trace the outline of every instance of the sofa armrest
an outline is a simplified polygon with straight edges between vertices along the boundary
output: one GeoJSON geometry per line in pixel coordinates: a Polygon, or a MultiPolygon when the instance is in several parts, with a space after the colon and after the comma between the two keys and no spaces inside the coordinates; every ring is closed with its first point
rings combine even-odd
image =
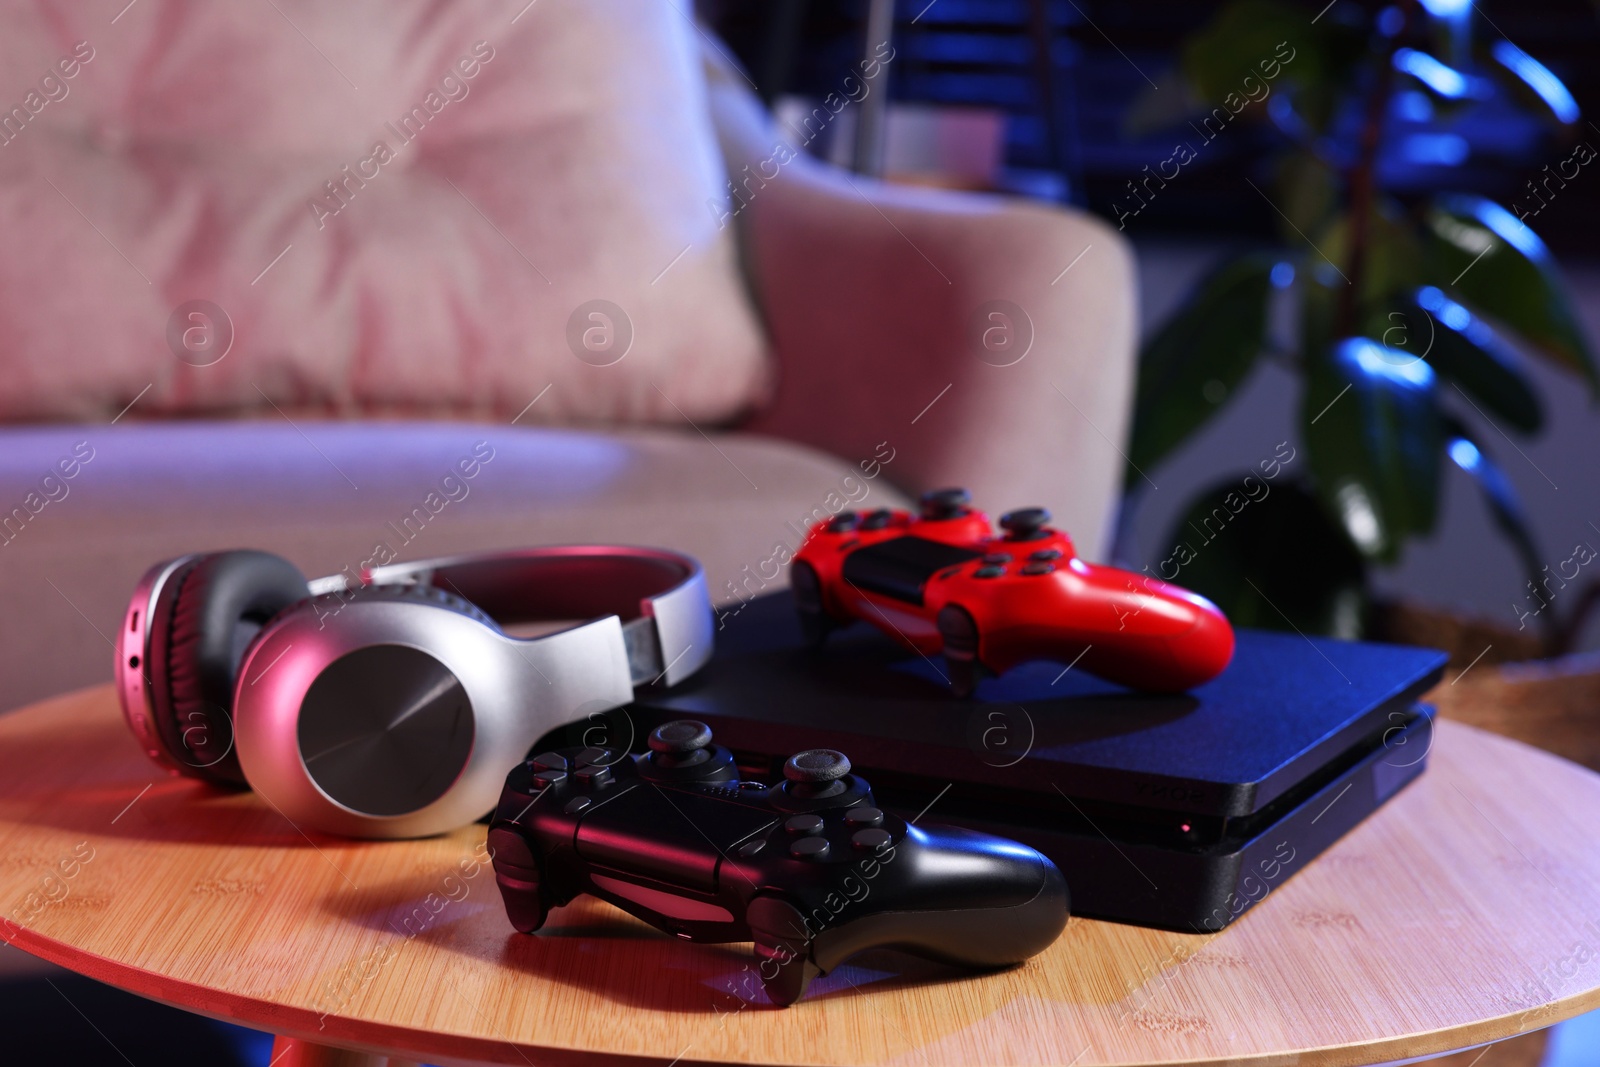
{"type": "MultiPolygon", "coordinates": [[[[1115,230],[1086,214],[992,196],[891,186],[838,171],[787,147],[737,73],[724,65],[710,73],[712,105],[734,189],[724,216],[739,227],[745,265],[779,363],[774,395],[748,427],[860,461],[878,454],[883,441],[894,453],[885,473],[912,493],[943,485],[967,485],[980,506],[997,512],[1024,505],[1047,505],[1087,558],[1107,550],[1122,477],[1135,362],[1136,289],[1131,249],[1115,230]],[[988,319],[985,306],[997,300],[1016,305],[1031,324],[1032,342],[1023,359],[1005,353],[1004,319],[988,319]],[[987,325],[999,350],[985,352],[979,339],[987,325]]],[[[1013,323],[1012,344],[1028,331],[1026,323],[1013,323]]]]}

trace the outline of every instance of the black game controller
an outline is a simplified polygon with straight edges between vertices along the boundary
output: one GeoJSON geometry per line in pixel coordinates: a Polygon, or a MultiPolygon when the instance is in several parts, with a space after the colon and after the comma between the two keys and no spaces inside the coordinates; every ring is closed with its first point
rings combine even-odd
{"type": "Polygon", "coordinates": [[[686,719],[661,725],[649,736],[649,753],[636,757],[604,748],[576,748],[540,755],[510,772],[487,840],[511,925],[525,934],[541,928],[549,910],[585,893],[608,901],[662,930],[696,942],[753,941],[765,990],[772,1002],[786,1007],[802,997],[810,981],[867,948],[895,947],[928,958],[977,968],[1016,964],[1048,947],[1066,925],[1068,896],[1064,877],[1044,855],[1009,840],[953,828],[923,830],[876,808],[869,788],[840,752],[812,749],[789,758],[779,786],[739,780],[732,753],[712,743],[710,728],[686,719]]]}

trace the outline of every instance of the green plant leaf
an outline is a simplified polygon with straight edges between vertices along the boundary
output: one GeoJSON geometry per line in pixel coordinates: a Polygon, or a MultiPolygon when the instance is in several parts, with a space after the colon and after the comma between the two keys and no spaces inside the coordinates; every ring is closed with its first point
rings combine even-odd
{"type": "Polygon", "coordinates": [[[1305,245],[1303,234],[1315,232],[1324,227],[1337,206],[1338,180],[1328,165],[1309,152],[1298,151],[1285,154],[1278,166],[1274,185],[1278,194],[1277,203],[1285,218],[1275,218],[1283,241],[1290,246],[1305,245]]]}
{"type": "Polygon", "coordinates": [[[1414,355],[1386,347],[1371,339],[1356,337],[1339,342],[1323,356],[1309,362],[1302,418],[1309,465],[1324,506],[1340,520],[1353,542],[1370,558],[1394,562],[1406,535],[1431,531],[1437,512],[1441,433],[1436,400],[1436,377],[1427,363],[1414,355]]]}
{"type": "Polygon", "coordinates": [[[1291,481],[1275,482],[1252,474],[1217,483],[1196,497],[1164,543],[1165,555],[1148,571],[1208,597],[1220,607],[1234,625],[1359,638],[1366,607],[1364,560],[1339,524],[1308,491],[1291,481]]]}
{"type": "Polygon", "coordinates": [[[1359,27],[1345,25],[1346,12],[1339,11],[1313,25],[1301,9],[1275,0],[1234,0],[1220,8],[1208,24],[1186,41],[1181,56],[1181,70],[1206,106],[1245,111],[1241,105],[1228,103],[1230,94],[1243,98],[1253,93],[1263,99],[1272,92],[1294,91],[1298,110],[1310,125],[1320,128],[1331,114],[1339,85],[1361,53],[1365,35],[1359,27]],[[1254,86],[1265,80],[1266,94],[1254,86]]]}
{"type": "Polygon", "coordinates": [[[1454,418],[1446,417],[1443,426],[1446,437],[1446,453],[1457,466],[1471,476],[1482,492],[1486,503],[1496,524],[1511,542],[1529,581],[1537,583],[1542,567],[1529,522],[1520,500],[1508,478],[1466,426],[1454,418]]]}
{"type": "MultiPolygon", "coordinates": [[[[1367,221],[1367,245],[1357,307],[1363,310],[1390,305],[1397,297],[1414,289],[1423,279],[1423,252],[1414,230],[1396,205],[1381,200],[1367,221]]],[[[1351,277],[1351,219],[1347,211],[1334,218],[1316,237],[1317,256],[1312,265],[1320,261],[1325,269],[1330,261],[1342,272],[1327,280],[1329,284],[1355,284],[1351,277]]],[[[1355,323],[1349,329],[1359,328],[1355,323]]]]}
{"type": "Polygon", "coordinates": [[[1483,65],[1511,94],[1519,103],[1563,126],[1571,126],[1580,118],[1579,108],[1569,89],[1553,72],[1503,37],[1492,42],[1487,49],[1492,62],[1483,65]]]}
{"type": "Polygon", "coordinates": [[[1543,405],[1520,354],[1484,320],[1431,285],[1420,288],[1409,302],[1405,315],[1408,335],[1403,345],[1394,343],[1398,338],[1386,332],[1382,338],[1389,346],[1422,355],[1436,371],[1462,388],[1477,403],[1523,433],[1534,434],[1542,430],[1544,419],[1543,405]]]}
{"type": "Polygon", "coordinates": [[[1274,256],[1251,253],[1224,261],[1204,277],[1190,297],[1142,348],[1129,457],[1129,481],[1138,477],[1135,468],[1147,471],[1213,415],[1252,367],[1264,342],[1274,256]]]}
{"type": "Polygon", "coordinates": [[[1554,260],[1539,237],[1502,206],[1483,198],[1462,193],[1439,198],[1427,211],[1426,269],[1431,280],[1457,294],[1467,303],[1502,322],[1557,364],[1585,378],[1593,398],[1600,400],[1600,378],[1592,350],[1554,260]]]}

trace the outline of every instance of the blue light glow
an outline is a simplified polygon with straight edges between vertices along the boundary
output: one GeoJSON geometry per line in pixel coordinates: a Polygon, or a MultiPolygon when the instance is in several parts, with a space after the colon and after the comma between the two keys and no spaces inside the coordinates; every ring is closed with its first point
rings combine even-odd
{"type": "Polygon", "coordinates": [[[1423,165],[1456,166],[1464,162],[1469,154],[1469,143],[1457,133],[1415,133],[1404,138],[1401,145],[1401,153],[1408,162],[1423,165]]]}
{"type": "Polygon", "coordinates": [[[1286,261],[1280,261],[1273,266],[1270,273],[1271,284],[1280,289],[1286,288],[1294,282],[1295,272],[1293,265],[1286,261]]]}
{"type": "Polygon", "coordinates": [[[1466,95],[1468,88],[1467,77],[1428,54],[1409,48],[1401,48],[1394,53],[1393,64],[1395,68],[1418,79],[1439,95],[1451,99],[1458,99],[1466,95]]]}
{"type": "Polygon", "coordinates": [[[1450,299],[1436,287],[1428,286],[1419,290],[1416,295],[1417,303],[1438,321],[1456,332],[1464,332],[1472,325],[1473,317],[1466,308],[1450,299]]]}
{"type": "Polygon", "coordinates": [[[1470,442],[1462,438],[1457,438],[1449,444],[1448,451],[1450,456],[1455,463],[1464,470],[1470,472],[1475,472],[1482,462],[1482,457],[1478,449],[1470,442]]]}
{"type": "Polygon", "coordinates": [[[1422,6],[1433,16],[1440,19],[1451,19],[1463,15],[1471,6],[1472,0],[1422,0],[1422,6]]]}
{"type": "Polygon", "coordinates": [[[1369,376],[1386,378],[1394,383],[1417,389],[1432,388],[1435,376],[1432,368],[1418,358],[1363,338],[1358,338],[1345,342],[1343,356],[1351,359],[1369,376]]]}
{"type": "Polygon", "coordinates": [[[1476,218],[1502,239],[1516,248],[1529,258],[1537,261],[1546,258],[1547,252],[1542,240],[1529,228],[1503,207],[1491,201],[1478,201],[1476,218]]]}
{"type": "Polygon", "coordinates": [[[1491,50],[1494,59],[1520,78],[1542,98],[1561,122],[1572,123],[1578,119],[1580,112],[1575,100],[1564,84],[1550,70],[1507,40],[1501,39],[1493,44],[1491,50]]]}

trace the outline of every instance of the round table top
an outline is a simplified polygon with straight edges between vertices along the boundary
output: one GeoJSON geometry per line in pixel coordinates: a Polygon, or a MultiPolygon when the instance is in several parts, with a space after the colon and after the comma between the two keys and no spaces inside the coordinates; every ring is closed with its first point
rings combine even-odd
{"type": "Polygon", "coordinates": [[[556,912],[538,937],[512,932],[483,852],[483,825],[419,842],[356,842],[301,832],[260,798],[165,776],[137,750],[108,687],[79,691],[0,718],[0,933],[24,950],[105,982],[188,1010],[326,1044],[435,1060],[588,1065],[637,1057],[693,1063],[854,1064],[1014,1064],[1373,1063],[1459,1049],[1550,1024],[1600,1005],[1600,855],[1596,842],[1600,776],[1538,750],[1458,724],[1439,723],[1428,773],[1219,935],[1187,935],[1074,918],[1056,945],[1018,969],[976,976],[889,952],[863,955],[814,984],[808,998],[788,1010],[772,1009],[759,990],[746,946],[696,946],[659,933],[610,906],[586,898],[556,912]]]}

